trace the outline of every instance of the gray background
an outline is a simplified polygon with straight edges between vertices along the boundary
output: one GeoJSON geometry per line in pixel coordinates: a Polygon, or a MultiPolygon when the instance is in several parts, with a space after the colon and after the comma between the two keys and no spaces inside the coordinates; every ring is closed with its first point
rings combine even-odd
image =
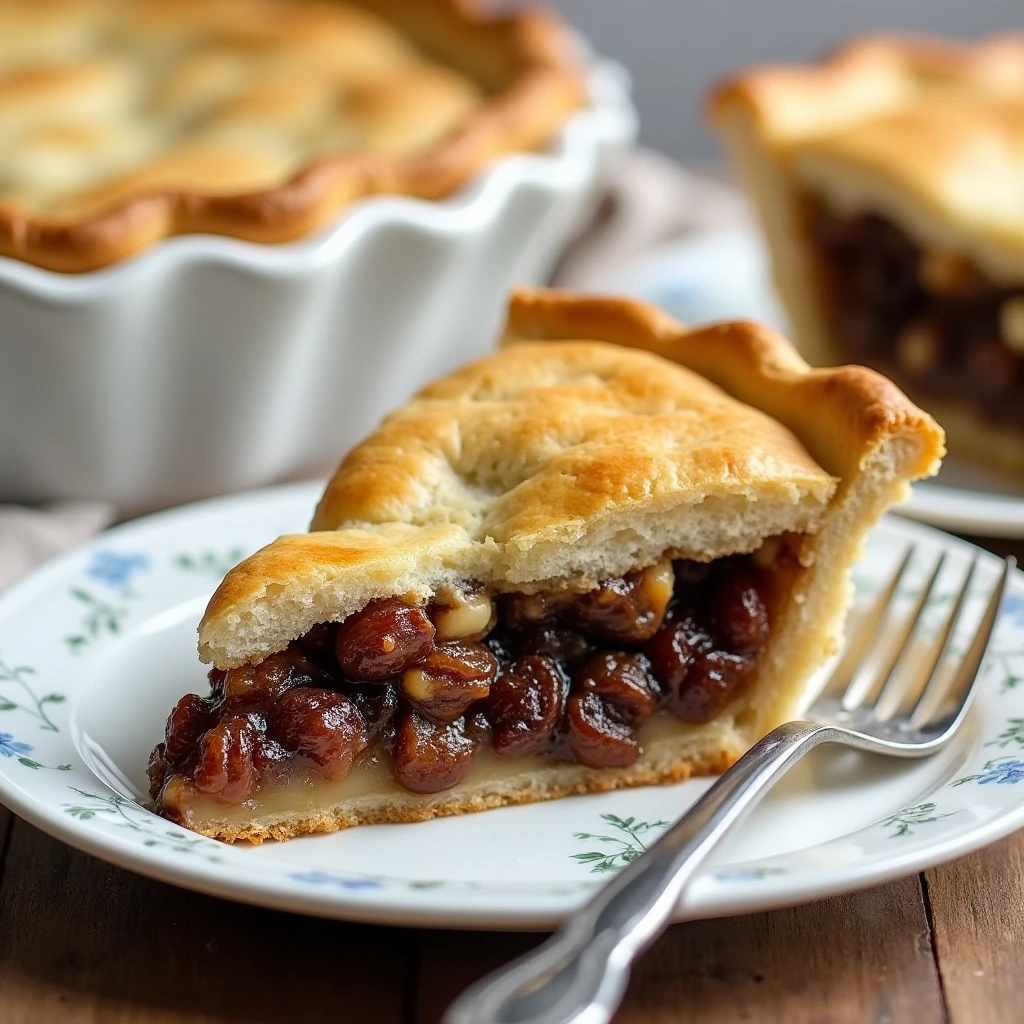
{"type": "Polygon", "coordinates": [[[643,141],[679,158],[703,160],[716,157],[715,143],[701,123],[700,104],[707,85],[726,72],[753,62],[809,59],[850,35],[878,29],[924,30],[948,35],[973,36],[1024,26],[1024,5],[1010,0],[547,0],[587,35],[601,52],[617,58],[630,69],[643,125],[643,141]]]}

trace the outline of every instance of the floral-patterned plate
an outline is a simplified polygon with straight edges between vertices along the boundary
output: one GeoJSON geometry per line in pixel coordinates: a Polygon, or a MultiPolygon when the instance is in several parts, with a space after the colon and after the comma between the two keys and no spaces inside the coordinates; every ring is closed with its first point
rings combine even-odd
{"type": "MultiPolygon", "coordinates": [[[[144,765],[171,705],[187,688],[203,691],[206,677],[195,656],[195,626],[213,589],[229,565],[280,533],[304,529],[320,485],[297,485],[189,506],[119,527],[50,564],[0,596],[0,800],[36,825],[76,847],[141,873],[193,889],[269,906],[328,916],[407,924],[493,928],[541,927],[554,924],[612,872],[635,857],[708,786],[708,780],[622,791],[410,825],[377,826],[253,847],[221,845],[173,825],[146,809],[144,765]]],[[[1024,575],[1013,579],[975,706],[955,746],[926,761],[902,762],[824,748],[796,768],[746,821],[689,892],[679,915],[710,916],[790,904],[885,881],[976,849],[1024,823],[1024,575]]],[[[948,553],[942,579],[951,591],[975,549],[955,538],[892,518],[875,530],[856,578],[861,598],[878,587],[908,542],[918,544],[920,577],[940,550],[948,553]]],[[[983,574],[994,578],[998,562],[984,555],[983,574]]],[[[971,603],[971,615],[980,614],[981,592],[971,603]]],[[[941,598],[930,613],[938,620],[943,611],[941,598]]]]}

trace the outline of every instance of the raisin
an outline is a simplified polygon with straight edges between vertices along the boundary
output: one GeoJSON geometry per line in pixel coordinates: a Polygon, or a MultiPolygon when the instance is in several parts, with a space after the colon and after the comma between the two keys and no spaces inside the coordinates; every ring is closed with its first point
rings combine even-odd
{"type": "Polygon", "coordinates": [[[609,706],[608,713],[633,728],[643,723],[655,711],[657,704],[656,684],[651,673],[649,661],[642,655],[613,651],[606,651],[593,655],[574,675],[574,691],[594,694],[609,706]]]}
{"type": "Polygon", "coordinates": [[[569,698],[566,715],[566,738],[569,749],[576,761],[584,765],[597,768],[626,766],[633,763],[639,755],[639,746],[629,725],[612,715],[606,703],[596,693],[584,691],[572,694],[569,698]]]}
{"type": "Polygon", "coordinates": [[[360,681],[383,681],[397,675],[429,654],[435,634],[435,628],[424,609],[410,605],[396,598],[373,602],[344,621],[338,629],[335,651],[339,665],[349,678],[360,681]]]}
{"type": "Polygon", "coordinates": [[[497,670],[497,662],[490,650],[482,644],[464,640],[452,640],[438,643],[424,660],[402,673],[401,686],[404,697],[419,711],[437,722],[448,723],[460,717],[471,704],[486,697],[497,670]]]}
{"type": "Polygon", "coordinates": [[[577,595],[564,611],[564,619],[578,628],[617,643],[638,643],[650,638],[661,624],[673,592],[674,579],[671,563],[665,562],[640,571],[629,573],[624,577],[606,580],[595,590],[577,595]]]}
{"type": "Polygon", "coordinates": [[[196,791],[215,796],[225,803],[239,803],[250,797],[256,778],[253,756],[259,740],[259,730],[247,715],[237,715],[225,719],[205,733],[200,742],[197,765],[193,779],[196,791]]]}
{"type": "Polygon", "coordinates": [[[570,666],[577,664],[588,656],[593,651],[593,645],[587,637],[577,631],[549,626],[535,626],[522,635],[519,649],[520,655],[539,655],[548,657],[570,666]]]}
{"type": "Polygon", "coordinates": [[[758,589],[757,571],[747,565],[732,565],[714,583],[711,605],[711,617],[717,637],[727,650],[739,654],[751,654],[759,652],[764,646],[768,638],[769,626],[767,611],[758,589]]]}
{"type": "Polygon", "coordinates": [[[164,760],[172,768],[180,768],[194,752],[200,737],[216,724],[216,708],[214,702],[194,694],[185,694],[177,703],[168,717],[165,728],[164,760]]]}
{"type": "Polygon", "coordinates": [[[976,342],[971,348],[967,360],[967,371],[970,382],[980,396],[1001,396],[1018,390],[1021,373],[1021,359],[996,339],[976,342]]]}
{"type": "Polygon", "coordinates": [[[449,788],[460,782],[469,770],[476,744],[467,734],[462,720],[449,724],[438,724],[410,709],[399,720],[393,752],[394,769],[399,782],[408,790],[418,793],[435,793],[449,788]]]}
{"type": "Polygon", "coordinates": [[[211,668],[208,673],[208,678],[211,690],[211,696],[214,698],[219,698],[223,696],[223,685],[227,674],[226,670],[215,668],[211,668]]]}
{"type": "Polygon", "coordinates": [[[754,667],[755,659],[749,655],[737,655],[718,650],[698,651],[689,667],[682,685],[673,693],[669,701],[670,708],[680,719],[693,723],[707,722],[719,714],[729,702],[739,693],[754,667]]]}
{"type": "Polygon", "coordinates": [[[506,664],[514,660],[520,644],[520,634],[513,633],[498,622],[500,624],[482,641],[495,657],[499,664],[506,664]]]}
{"type": "Polygon", "coordinates": [[[492,731],[492,747],[497,754],[509,757],[520,757],[544,751],[550,744],[563,713],[568,689],[568,679],[557,663],[550,658],[538,655],[526,655],[516,660],[492,685],[484,710],[492,731]]]}
{"type": "Polygon", "coordinates": [[[149,791],[152,798],[156,801],[162,788],[168,772],[168,766],[165,759],[165,743],[160,743],[152,750],[147,766],[147,776],[149,780],[149,791]]]}
{"type": "Polygon", "coordinates": [[[383,733],[391,723],[397,711],[399,701],[397,681],[390,680],[383,684],[378,683],[361,685],[353,685],[345,689],[345,694],[359,710],[364,720],[368,741],[383,733]]]}
{"type": "Polygon", "coordinates": [[[222,684],[222,692],[228,703],[236,707],[243,705],[268,705],[294,686],[325,686],[329,681],[328,676],[294,647],[270,655],[257,665],[245,665],[229,670],[222,684]]]}
{"type": "Polygon", "coordinates": [[[519,631],[544,622],[554,617],[562,603],[560,599],[562,595],[554,594],[547,595],[543,594],[509,593],[501,596],[499,618],[510,630],[519,631]]]}
{"type": "Polygon", "coordinates": [[[658,681],[663,694],[668,697],[670,705],[682,686],[695,656],[698,652],[713,648],[713,641],[709,633],[701,625],[690,610],[676,610],[643,649],[650,662],[654,676],[658,681]]]}
{"type": "Polygon", "coordinates": [[[698,589],[707,579],[711,572],[711,563],[699,562],[686,559],[679,559],[674,562],[674,572],[676,593],[682,597],[688,596],[698,589]]]}
{"type": "Polygon", "coordinates": [[[339,624],[328,622],[315,625],[302,636],[293,642],[293,646],[319,665],[329,669],[336,663],[334,653],[339,624]]]}
{"type": "Polygon", "coordinates": [[[314,761],[328,780],[339,780],[348,776],[355,758],[367,745],[366,727],[362,715],[354,703],[335,691],[299,686],[287,692],[271,708],[268,719],[267,735],[287,750],[305,755],[314,761]]]}

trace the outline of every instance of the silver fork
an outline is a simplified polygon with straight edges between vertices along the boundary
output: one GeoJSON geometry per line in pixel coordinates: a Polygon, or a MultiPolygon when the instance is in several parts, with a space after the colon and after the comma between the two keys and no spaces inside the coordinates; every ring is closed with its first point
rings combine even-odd
{"type": "Polygon", "coordinates": [[[945,561],[941,554],[907,614],[898,614],[898,593],[915,555],[912,546],[859,624],[821,694],[804,719],[783,724],[754,745],[673,827],[602,889],[541,946],[476,983],[449,1008],[443,1024],[606,1024],[620,1003],[633,961],[667,926],[688,883],[716,845],[787,770],[816,745],[836,742],[863,750],[906,758],[929,756],[950,742],[965,718],[1014,560],[1007,558],[967,652],[956,662],[950,646],[978,565],[973,561],[937,634],[931,639],[918,636],[918,628],[945,561]]]}

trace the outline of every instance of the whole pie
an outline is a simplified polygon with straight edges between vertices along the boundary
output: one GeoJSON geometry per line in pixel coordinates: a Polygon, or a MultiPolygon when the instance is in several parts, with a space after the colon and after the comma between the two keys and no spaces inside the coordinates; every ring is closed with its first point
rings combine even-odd
{"type": "Polygon", "coordinates": [[[450,193],[496,155],[543,144],[585,97],[582,73],[562,24],[540,11],[491,16],[464,0],[3,0],[0,17],[0,253],[58,271],[85,271],[116,261],[174,233],[210,232],[263,242],[290,241],[324,225],[345,202],[372,193],[401,193],[432,199],[450,193]]]}
{"type": "Polygon", "coordinates": [[[775,279],[802,350],[814,363],[865,362],[881,369],[937,415],[949,433],[951,450],[1024,476],[1024,52],[1024,37],[1006,37],[970,44],[876,36],[854,43],[816,66],[758,68],[722,85],[711,98],[711,115],[727,141],[760,214],[770,248],[775,279]]]}
{"type": "Polygon", "coordinates": [[[722,771],[761,735],[793,714],[812,672],[836,649],[850,593],[850,569],[868,529],[917,477],[934,473],[943,451],[943,432],[890,382],[862,366],[812,371],[781,336],[749,322],[691,330],[641,303],[539,290],[514,296],[501,350],[424,388],[345,458],[316,509],[310,533],[281,537],[231,570],[211,600],[199,629],[201,659],[212,664],[209,695],[186,694],[172,711],[149,766],[153,797],[161,813],[203,834],[230,841],[288,837],[373,822],[403,822],[722,771]]]}

